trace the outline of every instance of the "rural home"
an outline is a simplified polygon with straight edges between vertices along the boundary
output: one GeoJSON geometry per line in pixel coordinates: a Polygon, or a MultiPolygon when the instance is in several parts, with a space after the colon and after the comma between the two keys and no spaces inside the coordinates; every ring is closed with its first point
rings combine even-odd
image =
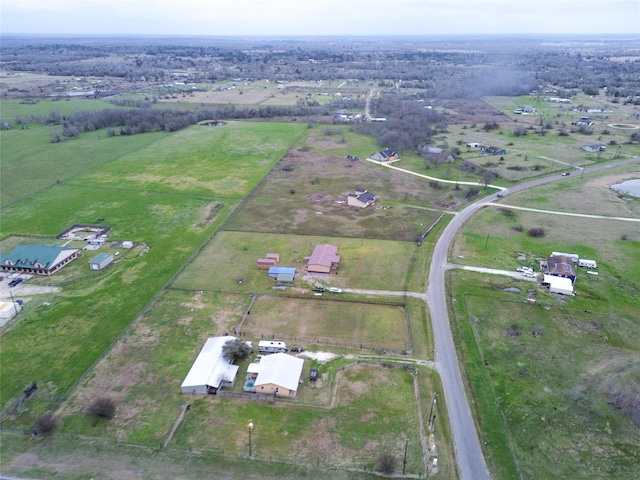
{"type": "Polygon", "coordinates": [[[571,258],[561,255],[547,257],[547,269],[546,274],[551,276],[562,277],[570,279],[572,284],[575,282],[576,276],[574,263],[571,258]]]}
{"type": "Polygon", "coordinates": [[[365,189],[356,189],[354,193],[349,193],[347,197],[347,204],[350,206],[354,206],[364,208],[375,203],[377,196],[365,189]]]}
{"type": "Polygon", "coordinates": [[[340,262],[340,257],[337,253],[337,247],[329,244],[318,244],[315,248],[311,256],[303,258],[305,259],[307,266],[307,271],[311,273],[330,273],[332,269],[337,268],[340,262]]]}
{"type": "Polygon", "coordinates": [[[271,394],[283,397],[295,397],[300,383],[304,360],[284,353],[277,353],[259,358],[257,362],[252,363],[248,366],[247,373],[247,378],[244,389],[246,391],[271,394]]]}
{"type": "Polygon", "coordinates": [[[390,162],[399,161],[399,156],[397,152],[390,149],[386,149],[379,152],[372,154],[369,158],[372,160],[380,162],[390,162]]]}
{"type": "Polygon", "coordinates": [[[101,253],[89,261],[89,268],[92,270],[102,270],[107,266],[114,261],[114,255],[110,253],[101,253]]]}
{"type": "MultiPolygon", "coordinates": [[[[181,386],[182,393],[191,394],[202,394],[215,393],[221,386],[233,386],[237,373],[239,367],[230,363],[223,355],[223,346],[229,341],[235,340],[237,337],[229,336],[224,336],[220,337],[212,337],[207,340],[192,366],[181,386]]],[[[250,347],[252,342],[246,342],[250,347]]]]}
{"type": "Polygon", "coordinates": [[[491,146],[480,146],[480,150],[485,153],[496,155],[503,155],[507,153],[507,149],[491,146]]]}
{"type": "Polygon", "coordinates": [[[582,147],[582,150],[591,153],[597,152],[604,151],[606,150],[606,146],[601,144],[597,144],[593,145],[587,145],[582,147]]]}
{"type": "Polygon", "coordinates": [[[43,245],[24,245],[16,246],[10,254],[0,253],[0,271],[11,272],[16,272],[41,275],[51,275],[80,255],[78,249],[41,244],[43,245]]]}
{"type": "Polygon", "coordinates": [[[529,105],[525,105],[524,107],[519,108],[515,110],[514,111],[515,114],[522,114],[526,115],[533,114],[537,111],[536,110],[533,106],[529,105]]]}

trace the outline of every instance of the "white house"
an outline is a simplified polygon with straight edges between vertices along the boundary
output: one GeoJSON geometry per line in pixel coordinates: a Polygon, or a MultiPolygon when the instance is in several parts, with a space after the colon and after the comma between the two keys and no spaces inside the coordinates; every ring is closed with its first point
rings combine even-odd
{"type": "Polygon", "coordinates": [[[295,397],[299,385],[303,367],[304,360],[284,353],[277,353],[275,354],[263,356],[258,363],[251,363],[248,367],[247,374],[256,377],[250,390],[259,393],[272,394],[285,397],[295,397]]]}
{"type": "MultiPolygon", "coordinates": [[[[230,363],[223,355],[223,346],[229,341],[235,340],[237,337],[229,336],[224,336],[220,337],[212,337],[207,340],[192,366],[181,386],[182,393],[193,394],[203,394],[214,393],[222,386],[233,386],[237,373],[239,367],[230,363]]],[[[248,341],[247,344],[252,345],[248,341]]]]}

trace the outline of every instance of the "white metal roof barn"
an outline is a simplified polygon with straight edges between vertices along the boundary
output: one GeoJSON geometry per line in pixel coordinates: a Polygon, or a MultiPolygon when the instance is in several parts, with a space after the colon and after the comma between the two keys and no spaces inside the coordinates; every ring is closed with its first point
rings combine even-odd
{"type": "Polygon", "coordinates": [[[222,384],[233,385],[239,367],[230,363],[223,355],[223,346],[228,342],[237,338],[229,335],[221,337],[212,337],[207,340],[182,384],[181,389],[182,393],[195,394],[201,394],[214,393],[222,384]]]}

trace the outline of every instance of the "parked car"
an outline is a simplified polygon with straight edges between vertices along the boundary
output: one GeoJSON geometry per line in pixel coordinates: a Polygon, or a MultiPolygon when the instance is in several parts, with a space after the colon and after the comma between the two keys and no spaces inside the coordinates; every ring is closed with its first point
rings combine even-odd
{"type": "Polygon", "coordinates": [[[335,287],[331,287],[327,290],[331,293],[340,294],[342,293],[342,289],[335,287]]]}
{"type": "Polygon", "coordinates": [[[299,353],[304,351],[305,350],[301,347],[299,346],[295,346],[291,348],[290,351],[294,353],[299,353]]]}
{"type": "Polygon", "coordinates": [[[313,288],[312,286],[312,291],[317,292],[324,292],[325,290],[326,289],[322,286],[314,286],[313,288]]]}
{"type": "Polygon", "coordinates": [[[313,382],[314,382],[317,380],[318,376],[318,371],[317,369],[313,369],[310,371],[310,375],[309,380],[313,382]]]}
{"type": "Polygon", "coordinates": [[[23,281],[23,278],[19,277],[18,277],[14,279],[9,283],[9,287],[13,287],[18,285],[19,284],[23,281]]]}
{"type": "Polygon", "coordinates": [[[516,269],[516,271],[524,274],[525,273],[533,273],[533,269],[530,267],[522,266],[518,266],[516,269]]]}
{"type": "Polygon", "coordinates": [[[564,172],[560,175],[563,176],[569,176],[570,174],[570,172],[564,172]]]}

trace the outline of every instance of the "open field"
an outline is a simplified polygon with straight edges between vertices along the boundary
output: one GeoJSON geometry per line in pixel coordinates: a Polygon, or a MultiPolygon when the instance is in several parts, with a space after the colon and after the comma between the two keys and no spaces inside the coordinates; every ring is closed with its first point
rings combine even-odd
{"type": "Polygon", "coordinates": [[[482,439],[487,442],[487,452],[497,471],[502,472],[501,478],[509,478],[507,460],[513,450],[518,471],[528,478],[532,476],[551,479],[580,478],[635,478],[640,465],[637,425],[640,421],[638,414],[639,357],[640,333],[637,316],[620,315],[615,312],[586,310],[570,301],[545,300],[546,294],[540,291],[537,306],[524,302],[527,293],[503,293],[501,289],[511,286],[522,287],[518,282],[501,277],[488,280],[474,272],[455,272],[454,278],[458,332],[482,428],[482,439]],[[518,331],[518,336],[507,336],[507,331],[518,331]]]}
{"type": "Polygon", "coordinates": [[[142,150],[168,135],[163,132],[156,132],[143,135],[109,137],[103,132],[94,132],[85,134],[74,140],[53,144],[49,143],[51,128],[38,125],[31,125],[25,130],[0,131],[0,146],[2,153],[1,173],[3,178],[0,193],[0,202],[3,207],[97,167],[116,160],[134,151],[142,150]]]}
{"type": "Polygon", "coordinates": [[[251,232],[233,232],[225,231],[219,233],[173,283],[174,287],[196,290],[219,291],[239,293],[268,292],[276,282],[268,278],[266,270],[256,268],[256,261],[271,252],[280,254],[280,266],[296,267],[299,271],[292,290],[297,293],[310,293],[309,288],[315,284],[340,287],[402,291],[412,265],[411,260],[416,248],[415,243],[376,240],[305,236],[299,235],[256,234],[251,232]],[[341,261],[337,274],[316,274],[306,278],[303,269],[303,257],[311,255],[315,244],[330,243],[337,245],[341,261]],[[244,282],[238,283],[241,278],[244,282]]]}
{"type": "Polygon", "coordinates": [[[74,183],[93,185],[106,188],[116,185],[120,188],[159,192],[174,192],[197,195],[212,195],[236,198],[246,196],[271,167],[285,152],[305,127],[299,124],[288,123],[229,122],[222,126],[214,127],[198,125],[179,131],[140,151],[134,152],[74,180],[74,183]]]}
{"type": "Polygon", "coordinates": [[[404,309],[400,307],[360,304],[353,304],[345,302],[292,299],[285,299],[274,297],[259,297],[252,307],[251,312],[243,324],[243,335],[255,338],[286,340],[290,344],[301,343],[307,347],[311,345],[332,345],[358,347],[358,345],[371,349],[408,350],[409,344],[407,325],[404,309]]]}
{"type": "Polygon", "coordinates": [[[443,210],[453,210],[464,202],[464,190],[455,191],[453,187],[440,189],[431,187],[425,180],[387,169],[363,161],[357,162],[299,149],[286,155],[251,195],[243,202],[242,206],[225,224],[224,229],[271,233],[285,233],[412,241],[439,217],[443,210]],[[363,209],[346,205],[347,195],[357,188],[365,188],[379,197],[375,205],[363,209]]]}

